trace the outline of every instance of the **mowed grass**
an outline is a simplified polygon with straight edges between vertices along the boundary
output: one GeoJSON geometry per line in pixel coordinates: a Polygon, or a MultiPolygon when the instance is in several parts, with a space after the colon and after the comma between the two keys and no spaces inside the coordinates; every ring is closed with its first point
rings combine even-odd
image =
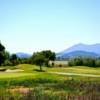
{"type": "Polygon", "coordinates": [[[74,67],[70,67],[62,68],[64,67],[59,68],[61,67],[53,68],[48,68],[48,71],[59,72],[73,73],[80,74],[89,74],[100,75],[100,68],[94,68],[83,66],[72,66],[74,67]]]}
{"type": "Polygon", "coordinates": [[[38,78],[42,78],[46,79],[46,78],[58,80],[65,80],[69,79],[82,80],[93,80],[91,81],[95,80],[93,81],[98,80],[100,80],[99,76],[98,78],[89,77],[81,76],[73,76],[61,75],[51,74],[47,72],[61,72],[72,73],[85,74],[89,74],[100,75],[100,68],[94,68],[83,66],[76,66],[63,68],[57,67],[50,67],[52,68],[43,67],[43,72],[39,72],[39,66],[27,64],[19,64],[21,65],[13,66],[9,66],[5,67],[7,66],[2,66],[2,68],[18,68],[24,70],[23,72],[0,72],[0,79],[6,79],[10,78],[8,79],[17,78],[15,79],[19,78],[17,79],[22,78],[26,78],[24,79],[28,78],[26,79],[30,78],[29,79],[35,78],[33,79],[38,78]]]}
{"type": "Polygon", "coordinates": [[[0,72],[0,79],[9,78],[15,78],[20,77],[33,76],[33,74],[31,73],[24,73],[12,72],[14,73],[10,72],[0,72]]]}
{"type": "MultiPolygon", "coordinates": [[[[47,72],[48,68],[47,67],[43,67],[43,71],[41,72],[40,73],[39,66],[32,65],[28,64],[21,64],[16,66],[10,67],[12,66],[7,66],[7,69],[8,68],[12,68],[10,69],[16,68],[24,70],[25,71],[19,72],[0,72],[0,79],[9,79],[7,78],[12,79],[13,78],[14,80],[14,78],[19,79],[23,78],[21,79],[29,79],[27,78],[31,79],[34,78],[32,79],[37,78],[42,78],[47,79],[45,78],[53,79],[62,80],[66,78],[68,78],[63,76],[64,75],[59,75],[51,74],[47,72]]],[[[6,66],[2,66],[2,68],[5,68],[6,66]]]]}

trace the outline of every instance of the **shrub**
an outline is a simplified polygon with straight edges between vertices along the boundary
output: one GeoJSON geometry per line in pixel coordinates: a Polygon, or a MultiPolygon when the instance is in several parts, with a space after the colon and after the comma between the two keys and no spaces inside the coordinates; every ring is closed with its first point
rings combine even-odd
{"type": "Polygon", "coordinates": [[[11,66],[12,64],[10,60],[4,60],[6,61],[2,64],[5,66],[11,66]]]}
{"type": "Polygon", "coordinates": [[[100,59],[99,59],[95,61],[95,65],[96,67],[100,67],[100,59]]]}
{"type": "Polygon", "coordinates": [[[70,66],[80,66],[84,63],[83,62],[81,57],[78,57],[71,59],[68,64],[70,66]]]}
{"type": "Polygon", "coordinates": [[[84,66],[95,67],[95,66],[99,67],[100,65],[100,60],[98,59],[86,57],[75,57],[77,58],[70,59],[68,63],[69,66],[84,66]]]}
{"type": "Polygon", "coordinates": [[[85,66],[94,67],[95,65],[95,59],[93,58],[83,58],[83,65],[85,66]]]}

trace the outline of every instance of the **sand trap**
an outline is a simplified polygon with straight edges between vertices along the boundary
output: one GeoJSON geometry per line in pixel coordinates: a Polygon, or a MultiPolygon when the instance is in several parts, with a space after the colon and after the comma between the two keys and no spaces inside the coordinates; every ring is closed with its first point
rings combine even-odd
{"type": "Polygon", "coordinates": [[[8,69],[4,72],[21,72],[25,70],[19,69],[8,69]]]}

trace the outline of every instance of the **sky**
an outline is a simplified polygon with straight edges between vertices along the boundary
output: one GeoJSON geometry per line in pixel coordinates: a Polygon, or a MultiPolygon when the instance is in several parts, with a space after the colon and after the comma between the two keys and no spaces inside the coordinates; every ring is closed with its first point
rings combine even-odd
{"type": "Polygon", "coordinates": [[[49,49],[55,52],[59,52],[71,46],[79,43],[92,44],[100,43],[100,0],[0,0],[0,39],[1,43],[5,46],[7,51],[11,53],[21,52],[30,53],[30,54],[37,51],[45,50],[49,50],[49,49]]]}

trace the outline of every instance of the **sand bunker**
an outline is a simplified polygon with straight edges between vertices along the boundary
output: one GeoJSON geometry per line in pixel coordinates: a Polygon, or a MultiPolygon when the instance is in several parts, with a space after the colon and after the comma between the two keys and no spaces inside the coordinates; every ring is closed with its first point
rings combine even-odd
{"type": "Polygon", "coordinates": [[[4,72],[21,72],[25,70],[19,69],[8,69],[4,72]]]}

